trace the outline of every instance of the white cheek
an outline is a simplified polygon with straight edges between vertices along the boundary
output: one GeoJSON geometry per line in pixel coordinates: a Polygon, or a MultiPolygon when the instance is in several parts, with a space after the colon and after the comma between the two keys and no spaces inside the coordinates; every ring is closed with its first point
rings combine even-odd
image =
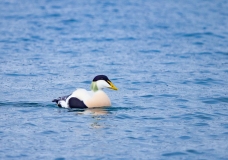
{"type": "Polygon", "coordinates": [[[106,88],[111,86],[106,82],[107,81],[102,80],[98,80],[97,83],[98,88],[101,89],[106,88]]]}

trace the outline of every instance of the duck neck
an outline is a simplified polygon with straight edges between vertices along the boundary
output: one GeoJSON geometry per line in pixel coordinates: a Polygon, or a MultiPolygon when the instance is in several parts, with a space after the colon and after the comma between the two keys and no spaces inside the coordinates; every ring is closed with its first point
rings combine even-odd
{"type": "Polygon", "coordinates": [[[96,82],[92,82],[91,85],[91,89],[94,93],[95,92],[99,90],[97,85],[96,82]]]}

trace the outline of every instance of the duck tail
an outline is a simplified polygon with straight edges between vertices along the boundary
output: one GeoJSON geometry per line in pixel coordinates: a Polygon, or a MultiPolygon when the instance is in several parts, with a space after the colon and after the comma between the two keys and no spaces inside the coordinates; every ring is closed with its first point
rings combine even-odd
{"type": "Polygon", "coordinates": [[[52,102],[55,102],[58,107],[62,107],[61,106],[60,102],[59,104],[60,98],[56,99],[53,99],[52,102]]]}
{"type": "Polygon", "coordinates": [[[71,95],[67,95],[67,96],[60,97],[56,99],[53,99],[52,102],[54,102],[58,105],[56,106],[62,107],[61,103],[60,102],[60,101],[64,101],[65,103],[66,99],[71,95]]]}
{"type": "Polygon", "coordinates": [[[54,102],[58,103],[59,99],[53,99],[52,102],[54,102]]]}

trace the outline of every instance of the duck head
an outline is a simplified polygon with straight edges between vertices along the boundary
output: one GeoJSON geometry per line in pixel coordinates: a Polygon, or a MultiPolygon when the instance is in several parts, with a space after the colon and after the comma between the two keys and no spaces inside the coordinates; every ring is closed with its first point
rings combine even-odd
{"type": "Polygon", "coordinates": [[[91,90],[94,91],[103,90],[101,89],[107,88],[115,90],[118,90],[116,86],[111,82],[107,76],[103,75],[97,75],[93,80],[91,86],[91,90]]]}

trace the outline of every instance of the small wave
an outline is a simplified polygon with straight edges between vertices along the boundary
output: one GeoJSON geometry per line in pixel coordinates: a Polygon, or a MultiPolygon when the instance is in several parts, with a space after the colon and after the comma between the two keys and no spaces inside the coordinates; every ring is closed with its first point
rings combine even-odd
{"type": "Polygon", "coordinates": [[[151,53],[160,53],[162,51],[158,50],[139,50],[140,53],[146,53],[144,54],[151,53]]]}
{"type": "Polygon", "coordinates": [[[204,79],[195,79],[194,82],[195,84],[202,85],[206,85],[207,86],[213,84],[222,84],[222,81],[220,80],[218,80],[210,78],[206,78],[204,79]]]}
{"type": "Polygon", "coordinates": [[[160,97],[173,98],[178,98],[178,95],[170,94],[162,94],[158,96],[160,96],[160,97]]]}
{"type": "Polygon", "coordinates": [[[189,136],[182,136],[178,138],[181,138],[179,139],[186,140],[191,139],[191,137],[189,136]]]}
{"type": "Polygon", "coordinates": [[[205,126],[209,126],[209,124],[207,123],[195,123],[194,126],[198,126],[202,127],[205,126]]]}
{"type": "Polygon", "coordinates": [[[146,98],[151,98],[155,96],[153,95],[147,94],[149,95],[143,95],[139,97],[146,98]]]}
{"type": "Polygon", "coordinates": [[[186,153],[180,152],[169,152],[171,153],[165,153],[161,155],[168,157],[173,156],[188,155],[186,153]]]}
{"type": "Polygon", "coordinates": [[[215,37],[223,39],[226,38],[224,36],[215,34],[211,32],[205,32],[199,33],[201,32],[198,32],[194,33],[182,33],[176,34],[176,36],[188,38],[193,38],[191,37],[196,38],[200,38],[204,37],[209,36],[215,37]]]}
{"type": "Polygon", "coordinates": [[[228,103],[228,97],[218,97],[216,98],[203,98],[202,101],[203,103],[208,104],[213,104],[224,103],[228,103]]]}
{"type": "Polygon", "coordinates": [[[77,23],[80,21],[73,18],[70,19],[62,20],[61,22],[65,25],[67,25],[77,23]]]}
{"type": "Polygon", "coordinates": [[[192,149],[185,150],[189,153],[196,154],[202,154],[202,152],[199,152],[193,149],[192,149]]]}
{"type": "Polygon", "coordinates": [[[214,52],[221,55],[223,55],[228,56],[228,52],[224,52],[218,51],[220,52],[214,52]]]}
{"type": "Polygon", "coordinates": [[[55,105],[46,103],[32,102],[0,102],[0,106],[6,106],[21,107],[55,107],[53,106],[55,105]]]}

